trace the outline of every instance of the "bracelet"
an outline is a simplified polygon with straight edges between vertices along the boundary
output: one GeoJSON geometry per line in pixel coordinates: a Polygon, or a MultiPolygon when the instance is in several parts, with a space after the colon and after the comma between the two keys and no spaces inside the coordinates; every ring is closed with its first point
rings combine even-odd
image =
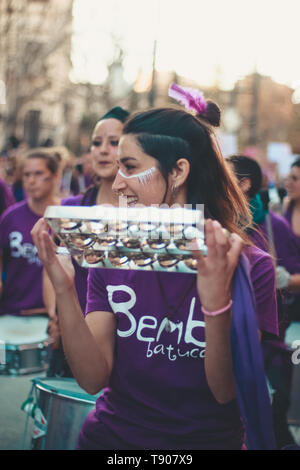
{"type": "Polygon", "coordinates": [[[206,315],[209,316],[213,316],[213,317],[226,312],[226,311],[230,309],[233,303],[232,298],[227,305],[221,309],[212,312],[208,311],[202,307],[201,308],[202,312],[206,315]]]}

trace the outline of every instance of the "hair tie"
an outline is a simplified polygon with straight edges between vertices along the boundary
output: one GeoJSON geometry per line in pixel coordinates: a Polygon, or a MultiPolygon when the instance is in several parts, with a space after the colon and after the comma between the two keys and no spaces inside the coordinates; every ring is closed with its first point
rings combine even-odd
{"type": "Polygon", "coordinates": [[[182,87],[176,84],[177,83],[172,83],[169,88],[168,95],[184,105],[187,110],[194,110],[198,114],[205,114],[207,108],[207,104],[203,96],[203,92],[190,88],[182,87]]]}

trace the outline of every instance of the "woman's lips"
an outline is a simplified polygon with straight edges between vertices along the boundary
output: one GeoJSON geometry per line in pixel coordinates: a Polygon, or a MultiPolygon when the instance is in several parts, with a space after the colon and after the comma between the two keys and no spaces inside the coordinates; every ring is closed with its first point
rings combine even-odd
{"type": "Polygon", "coordinates": [[[138,198],[135,196],[124,195],[120,195],[120,198],[122,198],[127,202],[125,203],[129,206],[134,205],[138,202],[138,198]]]}
{"type": "Polygon", "coordinates": [[[97,162],[99,166],[105,166],[110,165],[113,163],[109,161],[99,161],[97,162]]]}

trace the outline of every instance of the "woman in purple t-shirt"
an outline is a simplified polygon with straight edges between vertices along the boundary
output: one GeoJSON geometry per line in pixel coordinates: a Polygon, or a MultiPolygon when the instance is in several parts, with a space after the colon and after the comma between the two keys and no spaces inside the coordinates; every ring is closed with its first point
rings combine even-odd
{"type": "MultiPolygon", "coordinates": [[[[244,442],[244,434],[237,403],[229,334],[232,310],[232,281],[246,237],[243,224],[249,224],[251,218],[243,195],[228,171],[216,144],[212,126],[219,126],[220,110],[213,102],[205,102],[200,93],[195,99],[189,101],[197,116],[180,109],[164,108],[138,113],[127,121],[120,141],[118,159],[119,171],[113,185],[115,191],[129,206],[158,204],[179,205],[203,203],[205,208],[207,256],[195,251],[198,267],[198,274],[143,272],[126,270],[90,269],[86,313],[84,320],[74,289],[74,271],[69,260],[58,257],[48,235],[45,221],[38,222],[33,231],[33,236],[41,257],[55,287],[65,350],[75,377],[80,385],[92,395],[106,387],[97,401],[96,408],[87,418],[80,434],[78,449],[241,449],[244,442]]],[[[258,329],[277,334],[274,268],[270,256],[249,245],[244,251],[249,260],[252,281],[257,303],[258,329]]]]}

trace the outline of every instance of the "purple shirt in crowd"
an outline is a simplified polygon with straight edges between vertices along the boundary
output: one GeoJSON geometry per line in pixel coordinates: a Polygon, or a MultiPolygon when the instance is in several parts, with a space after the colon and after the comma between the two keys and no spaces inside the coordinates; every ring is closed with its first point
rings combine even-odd
{"type": "MultiPolygon", "coordinates": [[[[205,324],[196,286],[196,275],[107,269],[89,269],[88,298],[86,312],[101,311],[113,312],[117,321],[114,363],[109,385],[97,400],[95,409],[88,415],[80,434],[78,448],[183,449],[240,449],[243,443],[244,432],[236,399],[225,405],[218,404],[208,386],[204,369],[205,339],[205,324]],[[171,332],[165,331],[167,306],[179,309],[171,322],[171,332]],[[181,297],[190,287],[192,287],[181,306],[181,297]],[[164,293],[162,297],[158,282],[158,275],[161,280],[164,293]]],[[[259,329],[278,335],[274,266],[269,255],[255,247],[247,247],[245,251],[251,266],[251,277],[257,305],[257,320],[259,329]]]]}
{"type": "Polygon", "coordinates": [[[22,201],[10,207],[3,213],[0,219],[0,248],[3,258],[3,269],[4,275],[3,290],[0,299],[0,314],[10,314],[19,315],[21,310],[35,308],[44,308],[42,296],[42,265],[37,253],[37,249],[34,245],[30,232],[40,217],[30,209],[27,201],[22,201]]]}
{"type": "Polygon", "coordinates": [[[0,215],[10,206],[16,203],[16,201],[11,188],[1,177],[0,180],[0,215]]]}
{"type": "Polygon", "coordinates": [[[296,235],[293,230],[292,225],[292,217],[293,213],[294,203],[295,202],[291,201],[285,213],[284,214],[285,219],[287,220],[295,237],[298,248],[300,251],[300,235],[296,235]]]}
{"type": "MultiPolygon", "coordinates": [[[[293,233],[289,224],[285,218],[271,211],[270,212],[270,218],[272,227],[273,239],[274,244],[277,257],[277,264],[286,268],[291,274],[300,273],[300,250],[297,244],[294,233],[293,233]]],[[[265,221],[258,225],[259,232],[253,230],[251,234],[251,239],[254,244],[263,250],[269,252],[269,246],[267,226],[265,221]]]]}

